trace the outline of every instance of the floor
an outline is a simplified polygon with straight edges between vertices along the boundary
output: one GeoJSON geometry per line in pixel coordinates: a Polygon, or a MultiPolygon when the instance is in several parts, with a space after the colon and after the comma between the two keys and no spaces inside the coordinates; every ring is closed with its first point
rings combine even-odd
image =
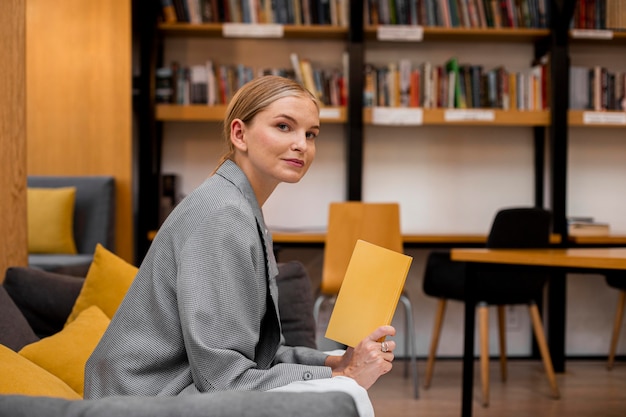
{"type": "MultiPolygon", "coordinates": [[[[513,360],[508,362],[508,380],[504,383],[500,381],[498,361],[491,361],[490,406],[482,408],[478,366],[475,370],[475,381],[473,415],[477,417],[495,416],[526,417],[552,416],[567,417],[626,417],[626,361],[617,362],[613,370],[608,371],[603,360],[571,360],[566,363],[566,373],[557,375],[561,398],[556,400],[551,397],[549,386],[540,361],[528,360],[513,360]]],[[[381,377],[369,391],[377,417],[417,416],[421,417],[460,416],[461,408],[461,378],[462,364],[460,360],[441,360],[436,363],[431,387],[425,391],[421,385],[418,399],[412,398],[411,379],[404,379],[404,362],[398,361],[390,373],[381,377]]],[[[418,361],[420,385],[423,381],[424,361],[418,361]]]]}

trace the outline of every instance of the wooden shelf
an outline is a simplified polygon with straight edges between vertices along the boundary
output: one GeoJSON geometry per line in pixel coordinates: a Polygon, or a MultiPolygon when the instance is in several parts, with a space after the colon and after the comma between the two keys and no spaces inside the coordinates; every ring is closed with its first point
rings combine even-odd
{"type": "MultiPolygon", "coordinates": [[[[438,125],[455,126],[453,125],[468,126],[482,125],[491,126],[549,126],[550,122],[550,114],[549,110],[541,111],[511,111],[496,109],[423,109],[422,125],[438,125]],[[486,112],[493,112],[494,117],[492,121],[472,120],[464,120],[452,121],[446,120],[446,112],[451,111],[461,111],[463,110],[467,111],[486,112]]],[[[365,108],[363,119],[365,124],[373,125],[372,108],[365,108]]]]}
{"type": "MultiPolygon", "coordinates": [[[[347,39],[348,33],[348,28],[344,27],[327,25],[283,25],[283,36],[278,38],[270,37],[256,36],[253,38],[268,39],[347,39]]],[[[205,23],[201,24],[179,23],[160,23],[157,28],[161,33],[168,36],[199,37],[211,37],[222,38],[224,27],[223,23],[205,23]]],[[[234,39],[241,37],[232,37],[234,39]]]]}
{"type": "MultiPolygon", "coordinates": [[[[533,42],[547,37],[550,33],[548,29],[526,28],[461,28],[429,27],[423,27],[423,41],[450,41],[473,42],[479,41],[486,42],[533,42]]],[[[369,40],[376,40],[378,27],[374,26],[365,27],[365,37],[369,40]]]]}
{"type": "Polygon", "coordinates": [[[626,128],[626,112],[622,111],[607,111],[599,112],[579,110],[570,110],[568,113],[568,125],[576,127],[597,127],[626,128]],[[593,116],[591,123],[589,120],[585,121],[585,114],[587,113],[593,116]]]}
{"type": "MultiPolygon", "coordinates": [[[[217,105],[213,106],[203,105],[187,105],[161,104],[156,104],[156,119],[159,121],[192,121],[215,122],[222,122],[226,111],[226,105],[217,105]]],[[[320,114],[320,119],[322,123],[345,123],[347,119],[346,116],[346,108],[342,107],[322,107],[320,114]]]]}
{"type": "Polygon", "coordinates": [[[626,44],[626,31],[605,31],[587,30],[573,29],[569,31],[569,35],[571,43],[592,43],[601,46],[613,44],[618,45],[622,45],[626,44]],[[606,38],[601,35],[603,33],[607,33],[609,32],[613,33],[611,38],[606,38]],[[585,33],[589,33],[590,37],[584,36],[584,35],[585,33]],[[583,36],[577,35],[577,32],[583,36]],[[600,34],[600,36],[596,36],[595,34],[600,34]]]}
{"type": "MultiPolygon", "coordinates": [[[[423,109],[423,125],[478,125],[501,126],[549,126],[550,111],[510,111],[495,109],[466,109],[464,110],[493,111],[495,117],[493,121],[477,121],[473,120],[445,121],[445,112],[449,110],[462,110],[460,109],[423,109]]],[[[156,109],[156,120],[161,121],[203,121],[222,122],[224,117],[226,106],[222,105],[209,106],[203,105],[189,105],[157,104],[156,109]]],[[[321,111],[321,122],[326,123],[345,123],[347,119],[345,107],[323,107],[321,111]]],[[[372,109],[368,108],[364,110],[364,123],[372,125],[372,109]]],[[[578,117],[582,121],[582,114],[578,117]]]]}

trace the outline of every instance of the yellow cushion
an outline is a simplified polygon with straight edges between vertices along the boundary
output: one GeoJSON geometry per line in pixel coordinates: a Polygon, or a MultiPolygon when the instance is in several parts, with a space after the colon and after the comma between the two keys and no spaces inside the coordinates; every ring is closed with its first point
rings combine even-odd
{"type": "Polygon", "coordinates": [[[0,345],[0,394],[17,394],[24,395],[56,397],[70,399],[80,399],[81,396],[60,379],[54,375],[13,351],[4,345],[0,345]]]}
{"type": "Polygon", "coordinates": [[[92,353],[108,326],[110,320],[97,306],[92,306],[81,312],[75,320],[58,333],[26,346],[20,350],[19,354],[56,376],[66,383],[82,397],[83,393],[85,363],[92,353]]]}
{"type": "Polygon", "coordinates": [[[132,282],[138,270],[138,268],[130,264],[105,248],[99,244],[95,248],[94,258],[89,269],[82,288],[70,314],[66,322],[66,325],[74,320],[84,310],[93,305],[98,306],[107,317],[112,318],[120,304],[132,282]]]}
{"type": "Polygon", "coordinates": [[[28,249],[30,253],[77,254],[73,231],[73,224],[76,187],[62,187],[60,188],[27,188],[27,195],[28,249]]]}

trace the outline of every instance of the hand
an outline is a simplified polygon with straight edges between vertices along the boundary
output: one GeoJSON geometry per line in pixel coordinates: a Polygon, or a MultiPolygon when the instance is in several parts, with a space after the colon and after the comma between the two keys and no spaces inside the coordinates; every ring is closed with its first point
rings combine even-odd
{"type": "Polygon", "coordinates": [[[395,329],[391,326],[381,326],[369,335],[354,348],[348,348],[343,356],[329,356],[325,363],[333,369],[333,376],[347,376],[354,379],[358,383],[366,389],[370,388],[380,376],[388,372],[392,369],[392,362],[394,358],[393,352],[397,344],[393,341],[384,341],[387,351],[383,353],[382,344],[379,340],[387,336],[395,336],[395,329]]]}

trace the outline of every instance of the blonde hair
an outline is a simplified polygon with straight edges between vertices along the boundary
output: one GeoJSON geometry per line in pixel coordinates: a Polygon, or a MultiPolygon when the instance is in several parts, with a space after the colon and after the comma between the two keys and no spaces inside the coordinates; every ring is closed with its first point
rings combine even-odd
{"type": "Polygon", "coordinates": [[[232,120],[239,119],[246,123],[251,122],[257,114],[265,109],[277,100],[287,97],[299,97],[312,99],[319,111],[319,104],[315,96],[308,91],[305,87],[293,80],[281,76],[267,75],[255,79],[242,86],[233,96],[227,108],[223,124],[223,138],[228,149],[226,153],[222,156],[218,164],[218,168],[225,161],[234,157],[234,147],[230,139],[230,133],[232,120]]]}

